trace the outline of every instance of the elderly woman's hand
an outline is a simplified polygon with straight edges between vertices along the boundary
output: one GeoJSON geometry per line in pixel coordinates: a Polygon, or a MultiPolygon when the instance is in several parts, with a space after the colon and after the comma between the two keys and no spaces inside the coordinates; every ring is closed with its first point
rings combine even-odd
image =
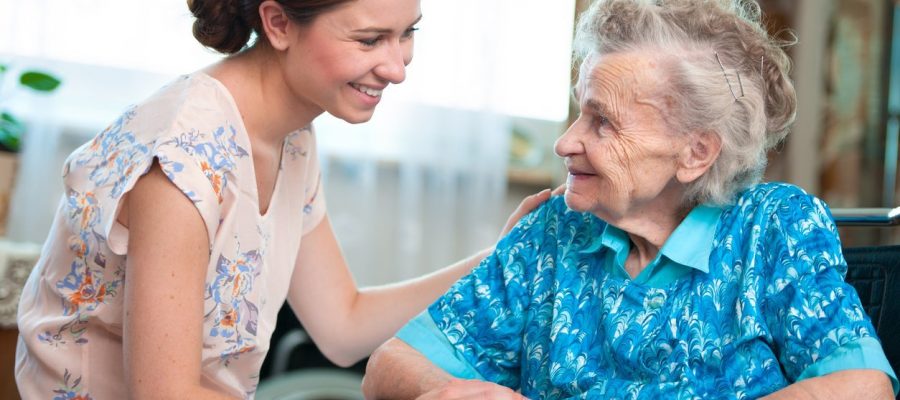
{"type": "Polygon", "coordinates": [[[515,400],[528,399],[516,392],[506,387],[490,382],[475,380],[471,380],[453,379],[445,385],[441,387],[428,392],[417,398],[417,400],[436,400],[459,399],[494,399],[501,400],[506,399],[515,400]]]}
{"type": "Polygon", "coordinates": [[[850,369],[836,372],[819,377],[815,377],[799,381],[763,398],[765,400],[789,399],[794,400],[842,399],[853,398],[859,400],[889,400],[894,398],[891,382],[885,373],[879,370],[865,369],[850,369]]]}
{"type": "Polygon", "coordinates": [[[393,338],[384,343],[373,353],[368,362],[362,388],[365,399],[415,399],[422,400],[482,398],[487,399],[509,399],[520,400],[526,398],[509,388],[490,382],[475,380],[467,380],[455,378],[433,363],[418,351],[399,339],[393,338]]]}

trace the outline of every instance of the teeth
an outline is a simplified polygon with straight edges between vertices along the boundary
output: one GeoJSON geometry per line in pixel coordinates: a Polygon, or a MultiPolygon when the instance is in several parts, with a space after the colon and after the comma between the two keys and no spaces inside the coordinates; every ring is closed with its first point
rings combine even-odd
{"type": "Polygon", "coordinates": [[[353,83],[351,83],[351,86],[364,93],[370,96],[374,97],[378,97],[382,94],[382,90],[377,90],[366,86],[353,83]]]}

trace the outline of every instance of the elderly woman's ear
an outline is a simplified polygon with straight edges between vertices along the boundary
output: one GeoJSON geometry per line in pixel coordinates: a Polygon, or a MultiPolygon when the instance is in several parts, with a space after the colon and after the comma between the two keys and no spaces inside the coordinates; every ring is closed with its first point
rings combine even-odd
{"type": "Polygon", "coordinates": [[[709,170],[720,154],[721,146],[721,140],[717,133],[710,132],[700,132],[689,135],[678,158],[679,166],[675,176],[679,182],[686,184],[694,181],[699,178],[709,170]]]}

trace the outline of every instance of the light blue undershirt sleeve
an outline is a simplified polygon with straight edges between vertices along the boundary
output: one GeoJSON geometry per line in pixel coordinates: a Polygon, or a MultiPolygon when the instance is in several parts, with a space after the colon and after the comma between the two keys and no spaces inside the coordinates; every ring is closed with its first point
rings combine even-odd
{"type": "Polygon", "coordinates": [[[889,363],[878,340],[872,337],[864,337],[843,345],[826,357],[808,366],[798,378],[798,381],[809,378],[823,376],[827,374],[844,370],[857,369],[876,369],[884,372],[890,377],[895,397],[900,389],[897,377],[889,363]]]}
{"type": "Polygon", "coordinates": [[[435,324],[428,311],[426,310],[407,323],[395,336],[415,349],[436,365],[457,378],[484,380],[481,374],[457,352],[441,330],[435,324]]]}

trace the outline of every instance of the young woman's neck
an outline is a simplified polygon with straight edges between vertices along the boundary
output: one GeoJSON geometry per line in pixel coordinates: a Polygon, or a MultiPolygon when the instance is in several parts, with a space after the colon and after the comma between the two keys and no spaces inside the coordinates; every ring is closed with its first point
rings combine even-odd
{"type": "Polygon", "coordinates": [[[287,83],[280,66],[279,55],[265,43],[259,43],[253,47],[231,56],[207,68],[206,72],[224,84],[234,98],[249,136],[256,142],[279,147],[287,135],[296,130],[308,125],[323,111],[302,102],[287,83]]]}

